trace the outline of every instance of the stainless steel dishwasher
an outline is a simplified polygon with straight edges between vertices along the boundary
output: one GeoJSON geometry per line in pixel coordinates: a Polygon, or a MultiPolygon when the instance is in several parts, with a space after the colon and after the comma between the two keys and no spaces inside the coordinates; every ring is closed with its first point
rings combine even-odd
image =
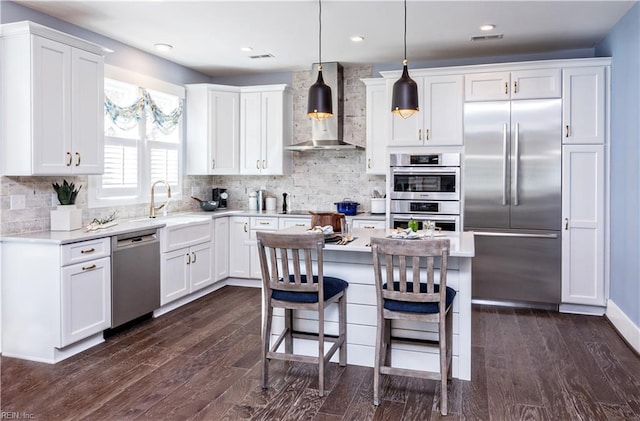
{"type": "Polygon", "coordinates": [[[160,307],[160,252],[159,241],[156,228],[128,233],[112,237],[112,312],[111,329],[115,328],[151,312],[160,307]]]}

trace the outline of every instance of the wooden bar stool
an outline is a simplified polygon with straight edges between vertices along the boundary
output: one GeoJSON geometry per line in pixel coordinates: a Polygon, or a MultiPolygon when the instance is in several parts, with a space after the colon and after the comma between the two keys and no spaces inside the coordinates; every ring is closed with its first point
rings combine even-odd
{"type": "Polygon", "coordinates": [[[323,233],[286,234],[263,232],[257,232],[257,241],[263,281],[264,311],[262,338],[263,343],[262,354],[262,374],[263,388],[268,388],[268,362],[273,359],[304,362],[317,364],[319,373],[319,395],[324,396],[324,374],[326,364],[339,348],[339,366],[346,366],[346,290],[349,283],[339,278],[323,276],[323,259],[324,237],[323,233]],[[318,333],[294,331],[293,322],[293,310],[310,310],[318,313],[318,333]],[[324,309],[332,303],[338,303],[339,331],[337,336],[325,335],[324,316],[324,309]],[[318,341],[318,356],[294,355],[293,338],[313,339],[318,341]],[[273,313],[273,308],[283,308],[285,319],[284,329],[270,348],[270,342],[273,313]],[[317,269],[314,275],[312,257],[314,253],[317,260],[317,269]],[[330,349],[325,353],[325,341],[333,343],[330,349]],[[285,352],[276,352],[284,340],[285,352]]]}
{"type": "MultiPolygon", "coordinates": [[[[452,344],[452,305],[456,292],[451,288],[446,286],[447,276],[447,263],[450,246],[449,239],[411,240],[380,238],[372,238],[371,242],[377,297],[377,311],[378,315],[376,349],[374,373],[374,404],[379,405],[380,374],[387,374],[441,380],[441,415],[447,415],[447,380],[451,378],[452,344]],[[438,323],[438,339],[436,343],[439,347],[440,363],[438,372],[392,367],[391,356],[391,342],[395,339],[391,335],[391,320],[404,320],[438,323]],[[439,284],[434,281],[434,261],[436,257],[440,259],[439,284]]],[[[428,345],[433,345],[434,341],[428,341],[428,345]]]]}

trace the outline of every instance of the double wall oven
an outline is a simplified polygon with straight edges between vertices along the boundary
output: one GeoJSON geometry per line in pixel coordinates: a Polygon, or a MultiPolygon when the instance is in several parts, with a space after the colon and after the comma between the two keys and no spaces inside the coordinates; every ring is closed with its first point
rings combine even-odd
{"type": "Polygon", "coordinates": [[[444,231],[461,231],[460,220],[460,153],[441,153],[437,154],[390,154],[390,228],[406,228],[410,219],[417,220],[420,230],[425,220],[434,221],[435,225],[444,231]]]}

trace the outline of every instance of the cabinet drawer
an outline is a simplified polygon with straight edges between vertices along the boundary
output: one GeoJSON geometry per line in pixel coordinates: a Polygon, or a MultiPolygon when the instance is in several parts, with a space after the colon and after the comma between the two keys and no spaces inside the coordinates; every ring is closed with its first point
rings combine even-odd
{"type": "Polygon", "coordinates": [[[358,220],[354,219],[353,222],[353,228],[374,229],[385,229],[386,224],[384,220],[358,220]]]}
{"type": "Polygon", "coordinates": [[[204,221],[190,222],[186,224],[172,225],[167,226],[160,229],[160,237],[161,251],[166,252],[175,250],[197,244],[212,241],[212,233],[213,219],[202,220],[204,221]]]}
{"type": "Polygon", "coordinates": [[[251,230],[263,230],[267,231],[274,230],[278,230],[278,217],[251,217],[251,230]]]}
{"type": "Polygon", "coordinates": [[[310,228],[311,220],[309,217],[303,217],[299,218],[280,218],[279,223],[279,228],[280,230],[291,227],[298,226],[310,228]]]}
{"type": "Polygon", "coordinates": [[[66,266],[72,264],[84,262],[93,259],[110,256],[110,237],[106,237],[104,238],[74,243],[66,244],[61,247],[61,266],[66,266]]]}

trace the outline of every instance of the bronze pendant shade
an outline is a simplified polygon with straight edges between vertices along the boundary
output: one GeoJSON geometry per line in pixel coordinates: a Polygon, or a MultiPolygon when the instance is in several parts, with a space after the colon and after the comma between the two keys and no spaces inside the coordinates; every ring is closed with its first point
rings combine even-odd
{"type": "Polygon", "coordinates": [[[392,105],[392,112],[400,115],[404,119],[408,118],[419,111],[418,96],[418,90],[416,82],[410,78],[406,60],[404,62],[403,72],[399,80],[396,81],[393,86],[392,105]]]}
{"type": "Polygon", "coordinates": [[[416,82],[410,78],[408,71],[408,62],[406,58],[406,31],[407,13],[406,0],[404,2],[404,49],[403,72],[399,80],[394,83],[392,98],[392,112],[398,114],[404,119],[411,117],[415,113],[419,111],[418,96],[418,90],[416,82]]]}
{"type": "Polygon", "coordinates": [[[318,77],[316,82],[310,87],[308,95],[308,116],[319,121],[323,120],[333,115],[332,102],[332,95],[331,88],[325,84],[322,73],[322,66],[319,64],[318,71],[318,77]]]}
{"type": "Polygon", "coordinates": [[[310,87],[308,95],[308,106],[307,113],[310,118],[320,121],[330,117],[333,115],[332,102],[332,97],[331,88],[325,84],[322,74],[321,45],[321,13],[322,11],[321,0],[319,0],[319,53],[318,76],[316,82],[310,87]]]}

